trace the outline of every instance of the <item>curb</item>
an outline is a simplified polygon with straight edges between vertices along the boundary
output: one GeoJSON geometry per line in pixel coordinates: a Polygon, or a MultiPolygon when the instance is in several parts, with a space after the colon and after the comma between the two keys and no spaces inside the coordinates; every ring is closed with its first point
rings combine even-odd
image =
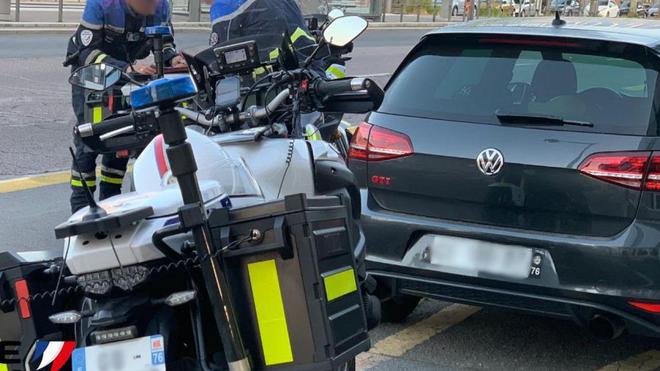
{"type": "MultiPolygon", "coordinates": [[[[15,22],[0,22],[0,34],[23,33],[66,33],[73,32],[77,27],[79,23],[47,23],[25,22],[13,23],[15,22]]],[[[380,30],[393,29],[433,29],[447,26],[451,22],[416,22],[378,23],[374,22],[369,25],[369,29],[376,29],[380,30]]],[[[176,22],[173,24],[175,31],[210,31],[210,26],[208,22],[176,22]]]]}

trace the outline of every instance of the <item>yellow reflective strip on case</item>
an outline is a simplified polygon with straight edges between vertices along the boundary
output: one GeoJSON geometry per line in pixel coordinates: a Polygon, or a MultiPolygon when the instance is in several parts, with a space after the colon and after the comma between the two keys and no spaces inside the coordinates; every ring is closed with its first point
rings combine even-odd
{"type": "Polygon", "coordinates": [[[123,181],[123,179],[121,178],[116,178],[103,175],[100,176],[100,181],[102,182],[119,185],[122,185],[123,181]]]}
{"type": "Polygon", "coordinates": [[[340,272],[331,274],[323,277],[327,300],[331,301],[353,292],[357,291],[357,287],[354,270],[353,268],[349,268],[340,272]]]}
{"type": "Polygon", "coordinates": [[[293,362],[293,357],[285,314],[284,307],[275,260],[269,260],[260,262],[248,264],[248,271],[256,312],[259,331],[266,366],[293,362]]]}
{"type": "Polygon", "coordinates": [[[103,108],[101,107],[93,107],[93,123],[96,124],[102,121],[103,119],[103,108]]]}
{"type": "Polygon", "coordinates": [[[305,37],[312,41],[315,41],[315,39],[304,31],[302,28],[298,27],[295,32],[291,35],[290,39],[292,43],[294,43],[301,37],[305,37]]]}
{"type": "Polygon", "coordinates": [[[106,59],[108,55],[103,53],[102,53],[95,59],[94,64],[98,64],[102,62],[106,59]]]}

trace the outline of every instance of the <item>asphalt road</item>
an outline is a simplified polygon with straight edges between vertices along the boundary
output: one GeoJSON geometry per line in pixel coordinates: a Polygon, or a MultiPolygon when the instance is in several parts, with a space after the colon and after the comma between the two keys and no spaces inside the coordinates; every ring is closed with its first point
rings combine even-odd
{"type": "MultiPolygon", "coordinates": [[[[67,82],[70,70],[62,67],[68,36],[63,34],[41,35],[14,34],[0,36],[0,130],[0,179],[66,169],[69,163],[67,148],[71,140],[71,128],[73,124],[73,115],[70,105],[70,87],[67,82]]],[[[379,30],[368,31],[357,41],[353,61],[349,63],[349,71],[353,74],[367,74],[391,72],[409,49],[425,31],[421,30],[379,30]]],[[[185,51],[201,50],[208,43],[208,34],[204,32],[191,33],[180,33],[176,35],[178,47],[185,51]]],[[[379,82],[383,83],[387,80],[380,77],[379,82]]]]}
{"type": "MultiPolygon", "coordinates": [[[[424,300],[410,318],[402,324],[384,324],[372,332],[373,349],[358,358],[359,369],[380,370],[587,370],[651,370],[660,368],[660,341],[653,339],[626,336],[613,342],[603,343],[594,340],[572,323],[494,309],[483,309],[429,300],[424,300]]],[[[65,169],[69,162],[66,149],[70,142],[71,115],[69,89],[66,83],[68,71],[60,65],[66,41],[65,35],[9,35],[0,37],[0,177],[8,178],[65,169]]],[[[0,248],[15,251],[49,248],[61,249],[62,245],[54,239],[52,228],[68,216],[68,186],[64,184],[3,193],[0,180],[0,248]]],[[[352,74],[374,74],[391,72],[409,49],[424,31],[370,31],[358,42],[349,68],[352,74]]],[[[178,35],[180,47],[192,50],[202,47],[206,41],[206,33],[186,33],[178,35]]],[[[380,77],[379,82],[384,83],[387,77],[380,77]]]]}

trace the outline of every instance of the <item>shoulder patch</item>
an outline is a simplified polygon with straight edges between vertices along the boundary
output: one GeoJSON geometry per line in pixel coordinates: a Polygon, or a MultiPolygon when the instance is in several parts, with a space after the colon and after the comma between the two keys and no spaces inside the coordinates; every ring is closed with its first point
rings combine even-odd
{"type": "Polygon", "coordinates": [[[210,38],[210,46],[213,46],[217,44],[218,42],[218,34],[216,32],[212,32],[210,38]]]}
{"type": "Polygon", "coordinates": [[[80,39],[81,43],[85,46],[89,46],[93,38],[93,32],[90,30],[84,29],[86,30],[81,31],[80,35],[80,39]]]}

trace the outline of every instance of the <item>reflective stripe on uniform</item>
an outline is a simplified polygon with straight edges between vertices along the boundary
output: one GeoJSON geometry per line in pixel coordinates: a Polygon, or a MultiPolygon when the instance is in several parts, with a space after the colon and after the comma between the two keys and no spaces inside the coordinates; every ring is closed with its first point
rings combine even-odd
{"type": "Polygon", "coordinates": [[[92,50],[88,55],[84,62],[84,65],[88,65],[93,63],[93,61],[100,55],[104,53],[102,51],[97,49],[98,50],[92,50]]]}
{"type": "Polygon", "coordinates": [[[125,175],[126,171],[124,170],[116,169],[112,168],[102,165],[101,168],[101,172],[104,173],[113,174],[122,177],[125,175]]]}
{"type": "Polygon", "coordinates": [[[302,28],[298,27],[295,32],[291,35],[290,39],[292,43],[294,43],[301,37],[305,37],[313,42],[317,41],[311,36],[305,32],[302,28]]]}
{"type": "MultiPolygon", "coordinates": [[[[79,187],[82,188],[83,186],[82,182],[81,180],[71,179],[71,185],[75,187],[79,187]]],[[[96,187],[96,181],[94,180],[87,180],[84,182],[88,185],[87,186],[91,188],[96,187]]]]}
{"type": "Polygon", "coordinates": [[[333,64],[326,69],[326,77],[333,79],[345,78],[346,77],[345,68],[344,66],[333,64]],[[342,69],[341,67],[343,67],[343,71],[342,69]]]}
{"type": "Polygon", "coordinates": [[[101,63],[102,62],[108,57],[108,55],[104,53],[100,53],[96,59],[95,59],[94,63],[97,64],[101,63]]]}
{"type": "MultiPolygon", "coordinates": [[[[96,173],[93,171],[89,172],[86,172],[82,173],[82,177],[83,177],[86,179],[93,179],[96,177],[96,173]]],[[[80,179],[81,177],[81,173],[77,171],[73,170],[71,170],[71,175],[72,177],[80,179]]]]}
{"type": "Polygon", "coordinates": [[[280,53],[280,52],[279,48],[277,48],[275,49],[269,53],[269,57],[271,61],[277,59],[279,57],[280,53]]]}
{"type": "Polygon", "coordinates": [[[106,183],[120,185],[123,183],[123,178],[119,178],[102,175],[100,177],[100,181],[106,183]]]}

